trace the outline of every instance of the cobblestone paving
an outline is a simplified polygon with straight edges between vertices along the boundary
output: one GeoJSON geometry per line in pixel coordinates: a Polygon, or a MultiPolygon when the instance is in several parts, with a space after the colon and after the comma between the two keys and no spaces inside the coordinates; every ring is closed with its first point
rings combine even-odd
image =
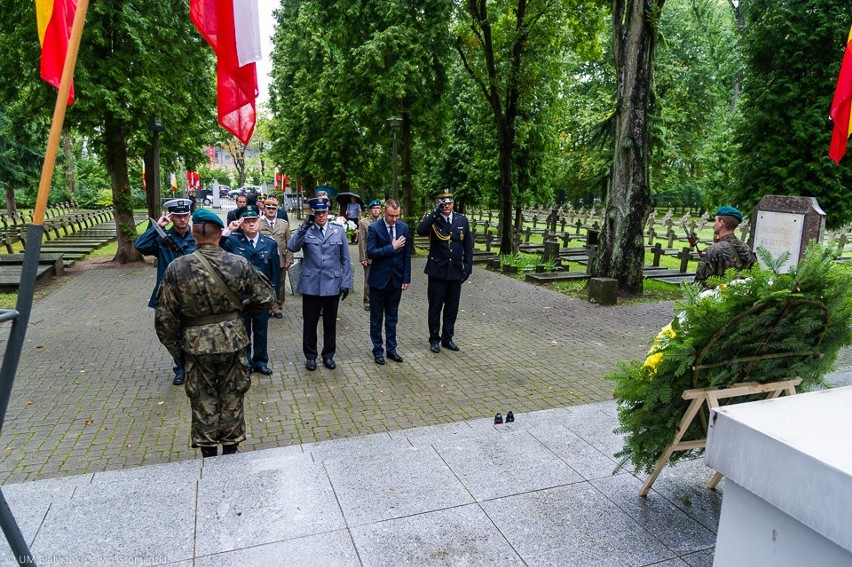
{"type": "MultiPolygon", "coordinates": [[[[275,372],[270,378],[256,374],[246,400],[248,439],[242,450],[276,447],[486,417],[511,410],[516,414],[611,399],[612,386],[602,377],[620,362],[642,357],[657,330],[672,317],[672,302],[603,308],[478,268],[464,287],[455,340],[463,350],[433,354],[427,349],[425,257],[414,258],[412,287],[404,294],[400,310],[399,351],[406,361],[379,366],[372,361],[368,314],[361,306],[363,274],[353,245],[355,291],[341,305],[335,371],[306,372],[301,351],[301,299],[287,294],[283,319],[270,319],[270,365],[275,372]]],[[[35,305],[0,444],[0,483],[8,483],[197,458],[199,453],[189,447],[189,406],[182,387],[171,386],[171,360],[157,340],[153,328],[153,311],[146,306],[155,277],[153,267],[88,270],[35,305]]],[[[839,366],[852,368],[852,359],[847,348],[839,366]]],[[[2,326],[3,342],[9,328],[2,326]]]]}

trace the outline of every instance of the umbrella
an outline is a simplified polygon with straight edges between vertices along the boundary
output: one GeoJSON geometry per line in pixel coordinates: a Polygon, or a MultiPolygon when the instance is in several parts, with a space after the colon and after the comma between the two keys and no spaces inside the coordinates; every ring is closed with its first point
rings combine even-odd
{"type": "Polygon", "coordinates": [[[342,192],[337,195],[336,200],[342,207],[346,207],[351,201],[351,197],[355,197],[357,202],[361,205],[362,209],[364,206],[364,202],[358,194],[350,192],[342,192]]]}
{"type": "Polygon", "coordinates": [[[337,190],[327,185],[321,185],[316,188],[316,192],[325,191],[330,199],[333,197],[337,194],[337,190]]]}

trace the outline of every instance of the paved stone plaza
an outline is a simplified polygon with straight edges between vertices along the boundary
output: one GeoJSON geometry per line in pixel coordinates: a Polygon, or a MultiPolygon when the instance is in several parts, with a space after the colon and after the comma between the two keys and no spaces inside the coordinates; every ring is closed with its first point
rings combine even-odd
{"type": "MultiPolygon", "coordinates": [[[[287,296],[284,319],[270,321],[271,378],[256,374],[247,398],[248,441],[240,454],[204,460],[188,446],[189,406],[182,387],[171,386],[170,358],[156,340],[147,301],[155,276],[151,266],[88,270],[36,304],[2,436],[0,473],[3,491],[39,564],[220,566],[241,565],[408,565],[711,566],[722,495],[703,488],[711,473],[699,459],[666,468],[647,499],[638,496],[642,475],[614,474],[613,453],[620,448],[612,387],[603,377],[620,361],[642,357],[659,328],[672,317],[672,302],[604,308],[478,268],[464,288],[456,339],[462,352],[428,352],[423,255],[413,261],[414,282],[401,303],[399,338],[404,363],[379,366],[372,361],[367,314],[361,304],[362,269],[356,265],[356,290],[341,306],[336,370],[308,373],[303,366],[299,297],[287,296]],[[492,425],[493,414],[513,410],[514,424],[492,425]]],[[[840,386],[852,383],[852,354],[845,348],[831,381],[840,386]]],[[[0,564],[12,564],[4,542],[0,564]]]]}
{"type": "MultiPolygon", "coordinates": [[[[269,320],[271,378],[255,374],[246,402],[248,437],[244,450],[275,447],[482,418],[512,410],[515,414],[611,399],[612,385],[602,378],[619,361],[642,357],[659,328],[671,318],[672,303],[603,308],[478,268],[464,286],[456,337],[462,351],[433,354],[428,349],[425,261],[422,255],[413,260],[413,281],[400,306],[399,350],[406,362],[378,366],[372,361],[368,314],[362,306],[363,269],[355,267],[355,290],[341,305],[335,370],[306,371],[301,350],[301,297],[288,295],[284,308],[285,318],[269,320]]],[[[152,310],[145,305],[154,284],[154,269],[138,267],[88,270],[35,305],[2,437],[0,481],[8,483],[197,458],[199,452],[189,448],[189,404],[182,388],[171,385],[171,358],[155,337],[152,310]]]]}

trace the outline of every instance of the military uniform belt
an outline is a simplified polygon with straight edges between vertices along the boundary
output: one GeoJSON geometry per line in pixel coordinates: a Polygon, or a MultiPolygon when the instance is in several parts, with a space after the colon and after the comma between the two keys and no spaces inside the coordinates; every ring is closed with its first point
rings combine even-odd
{"type": "Polygon", "coordinates": [[[241,316],[240,312],[232,311],[234,312],[229,312],[205,316],[186,319],[183,323],[183,327],[192,327],[206,325],[216,323],[239,320],[241,316]]]}

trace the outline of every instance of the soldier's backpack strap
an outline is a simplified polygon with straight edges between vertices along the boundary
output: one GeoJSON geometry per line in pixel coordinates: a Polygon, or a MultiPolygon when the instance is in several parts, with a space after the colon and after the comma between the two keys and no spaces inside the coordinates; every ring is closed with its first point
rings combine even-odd
{"type": "Polygon", "coordinates": [[[243,303],[232,289],[227,285],[218,272],[218,271],[213,268],[208,259],[201,254],[197,249],[193,254],[202,264],[219,286],[222,291],[227,295],[236,306],[239,312],[242,308],[243,303]]]}

